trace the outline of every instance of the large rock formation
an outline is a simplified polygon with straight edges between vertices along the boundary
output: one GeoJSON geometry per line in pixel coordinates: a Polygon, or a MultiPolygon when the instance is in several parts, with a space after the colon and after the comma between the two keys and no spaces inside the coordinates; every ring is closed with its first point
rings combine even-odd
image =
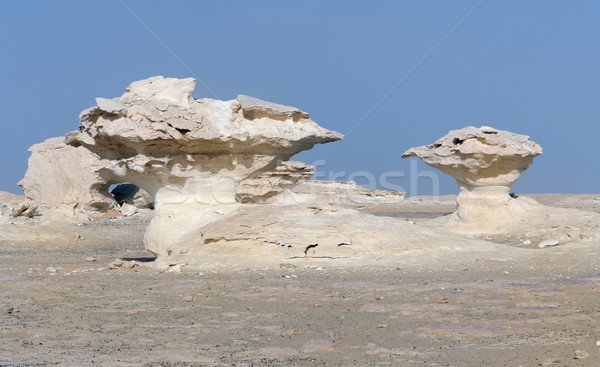
{"type": "Polygon", "coordinates": [[[525,136],[484,126],[479,128],[469,127],[452,131],[432,144],[409,149],[401,156],[404,158],[416,156],[432,167],[439,169],[455,178],[460,190],[457,200],[458,206],[455,219],[462,223],[476,223],[480,225],[487,223],[495,224],[514,220],[519,213],[528,210],[528,206],[536,204],[525,200],[516,200],[509,195],[510,189],[517,179],[531,164],[534,158],[542,153],[542,148],[525,136]]]}
{"type": "Polygon", "coordinates": [[[158,264],[170,264],[172,258],[198,229],[237,208],[236,193],[241,182],[274,170],[293,155],[314,145],[342,139],[342,135],[322,128],[312,121],[307,114],[295,108],[276,104],[245,96],[229,101],[207,99],[195,100],[191,97],[195,84],[193,79],[174,79],[156,77],[130,84],[123,96],[112,99],[97,98],[96,105],[82,112],[80,116],[80,131],[67,134],[66,143],[74,147],[83,147],[111,163],[97,171],[107,181],[129,182],[144,189],[154,196],[156,213],[147,231],[145,241],[147,248],[158,255],[158,264]]]}

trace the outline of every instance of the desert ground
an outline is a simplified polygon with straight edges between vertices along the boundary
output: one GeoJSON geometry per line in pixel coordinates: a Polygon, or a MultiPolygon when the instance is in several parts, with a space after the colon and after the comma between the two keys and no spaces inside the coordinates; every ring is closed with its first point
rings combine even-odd
{"type": "MultiPolygon", "coordinates": [[[[35,238],[44,223],[29,219],[2,226],[0,237],[0,366],[416,366],[600,366],[600,244],[587,242],[541,249],[516,243],[501,244],[507,255],[500,258],[464,253],[459,257],[446,255],[390,266],[386,263],[347,267],[328,260],[307,259],[260,269],[241,267],[224,259],[208,271],[163,271],[152,266],[153,256],[143,249],[143,234],[152,213],[142,212],[127,218],[108,218],[91,223],[51,224],[43,238],[35,238]],[[22,239],[14,240],[14,233],[22,233],[22,239]]],[[[418,222],[453,212],[452,201],[433,202],[427,198],[412,198],[399,205],[361,207],[364,212],[418,222]]],[[[531,195],[543,204],[600,212],[600,195],[547,195],[531,195]]]]}

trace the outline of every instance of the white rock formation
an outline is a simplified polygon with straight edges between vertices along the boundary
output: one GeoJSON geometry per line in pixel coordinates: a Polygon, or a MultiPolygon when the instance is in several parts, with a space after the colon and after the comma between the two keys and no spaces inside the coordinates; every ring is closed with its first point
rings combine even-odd
{"type": "Polygon", "coordinates": [[[63,215],[67,217],[80,217],[80,219],[91,219],[94,215],[116,206],[113,198],[108,192],[109,183],[97,173],[108,162],[102,160],[95,154],[83,147],[76,147],[68,145],[63,142],[64,138],[56,137],[32,146],[29,150],[32,154],[29,159],[29,166],[24,178],[19,183],[27,197],[33,201],[39,207],[38,211],[42,214],[51,212],[56,215],[63,215]]]}
{"type": "Polygon", "coordinates": [[[18,195],[7,192],[0,191],[0,223],[5,222],[11,222],[16,217],[22,217],[31,218],[36,214],[37,206],[29,199],[22,195],[18,195]]]}
{"type": "Polygon", "coordinates": [[[364,188],[353,181],[348,182],[315,180],[302,183],[294,187],[291,194],[294,198],[294,202],[301,203],[315,203],[344,206],[345,207],[359,207],[367,205],[393,205],[403,202],[405,198],[405,193],[401,192],[386,190],[372,190],[364,188]]]}
{"type": "Polygon", "coordinates": [[[402,156],[404,158],[416,156],[432,167],[437,168],[455,178],[460,190],[457,200],[458,208],[455,214],[455,220],[461,223],[474,223],[478,225],[506,223],[514,220],[521,214],[525,213],[538,204],[530,200],[516,200],[509,195],[510,189],[519,177],[531,164],[534,158],[542,153],[542,148],[525,136],[484,126],[479,128],[469,127],[452,131],[432,144],[407,150],[402,156]]]}
{"type": "Polygon", "coordinates": [[[502,246],[479,240],[468,239],[455,234],[447,233],[413,224],[401,219],[369,215],[353,210],[334,206],[293,204],[295,205],[239,205],[226,215],[188,233],[187,240],[179,244],[178,249],[172,253],[168,262],[159,262],[159,266],[186,264],[185,269],[200,270],[218,267],[244,267],[255,268],[259,263],[268,266],[278,266],[281,262],[301,265],[322,262],[328,266],[345,266],[349,267],[367,264],[386,265],[397,265],[407,262],[421,262],[438,258],[439,256],[461,258],[466,254],[482,253],[502,255],[502,246]]]}
{"type": "Polygon", "coordinates": [[[97,99],[97,105],[80,114],[80,131],[67,134],[66,143],[76,147],[85,147],[103,159],[110,160],[110,164],[98,171],[106,179],[132,183],[146,190],[155,198],[155,215],[147,231],[145,239],[146,247],[157,255],[159,264],[170,264],[173,257],[191,240],[197,229],[233,211],[240,205],[235,198],[240,182],[272,170],[295,154],[314,145],[342,139],[342,135],[322,128],[313,122],[306,113],[294,108],[275,104],[240,95],[236,100],[224,101],[208,99],[192,100],[194,80],[190,78],[181,80],[156,77],[131,84],[123,96],[111,100],[97,99]]]}
{"type": "Polygon", "coordinates": [[[301,162],[291,161],[284,161],[273,170],[264,172],[255,177],[250,177],[242,181],[239,185],[236,191],[236,200],[241,203],[276,203],[281,204],[294,202],[293,197],[290,193],[291,189],[312,177],[314,173],[314,167],[301,162]]]}
{"type": "Polygon", "coordinates": [[[548,247],[550,243],[556,245],[588,240],[592,241],[600,238],[600,214],[580,210],[556,208],[543,205],[530,198],[519,196],[512,197],[509,193],[511,187],[522,173],[531,165],[533,159],[542,153],[541,147],[525,136],[483,126],[479,128],[470,127],[450,132],[433,144],[409,149],[402,157],[417,156],[431,166],[439,169],[455,178],[460,190],[456,200],[458,206],[456,211],[449,216],[431,221],[428,225],[433,226],[441,225],[444,229],[470,236],[481,236],[487,239],[499,240],[505,243],[511,242],[532,244],[542,248],[548,247]]]}

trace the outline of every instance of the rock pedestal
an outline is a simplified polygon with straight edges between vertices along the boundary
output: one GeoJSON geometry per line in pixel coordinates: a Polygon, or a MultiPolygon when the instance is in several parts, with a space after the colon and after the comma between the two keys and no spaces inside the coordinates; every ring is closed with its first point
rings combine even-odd
{"type": "Polygon", "coordinates": [[[404,158],[416,156],[432,167],[439,169],[455,178],[460,190],[457,200],[458,208],[451,221],[458,224],[493,225],[510,222],[537,205],[534,201],[525,199],[517,200],[511,197],[509,193],[511,187],[522,173],[530,166],[534,158],[542,153],[542,148],[525,136],[484,126],[479,128],[469,127],[452,131],[432,144],[409,149],[401,156],[404,158]]]}

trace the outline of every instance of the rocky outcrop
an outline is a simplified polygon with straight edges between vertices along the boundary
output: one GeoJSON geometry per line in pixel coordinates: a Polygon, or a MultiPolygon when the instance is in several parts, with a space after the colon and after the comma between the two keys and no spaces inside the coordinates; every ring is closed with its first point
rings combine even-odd
{"type": "Polygon", "coordinates": [[[36,213],[38,206],[29,199],[22,195],[18,195],[7,192],[0,191],[0,223],[7,222],[11,222],[16,217],[32,218],[36,213]]]}
{"type": "Polygon", "coordinates": [[[338,205],[348,207],[358,207],[366,205],[392,205],[403,201],[406,193],[386,190],[372,190],[366,189],[354,182],[326,181],[317,180],[307,181],[313,176],[314,168],[301,162],[285,161],[272,171],[265,172],[254,178],[250,178],[241,182],[236,193],[236,200],[242,203],[299,204],[319,204],[338,205]]]}
{"type": "Polygon", "coordinates": [[[97,214],[116,207],[115,201],[108,192],[109,183],[98,173],[108,162],[102,160],[95,154],[83,147],[75,147],[64,143],[64,138],[56,137],[32,146],[29,150],[32,154],[29,159],[29,165],[25,176],[19,183],[26,196],[39,206],[38,211],[42,214],[50,212],[68,217],[78,217],[82,219],[91,219],[97,214]]]}
{"type": "Polygon", "coordinates": [[[195,100],[191,97],[194,87],[194,80],[156,77],[130,84],[123,96],[109,100],[97,98],[96,105],[82,112],[80,116],[80,130],[67,135],[66,143],[74,147],[83,147],[110,163],[97,171],[107,181],[129,182],[143,188],[154,197],[155,215],[146,234],[145,241],[147,248],[158,255],[158,263],[168,264],[171,257],[190,241],[189,236],[199,228],[235,210],[239,204],[236,200],[236,193],[242,181],[259,177],[263,173],[273,171],[293,155],[317,144],[340,140],[342,135],[322,128],[312,121],[306,113],[292,107],[284,106],[245,96],[229,101],[207,99],[195,100]]]}
{"type": "Polygon", "coordinates": [[[432,167],[437,168],[456,179],[460,191],[457,200],[458,208],[454,216],[455,221],[461,223],[471,223],[484,226],[488,224],[494,225],[514,221],[538,204],[533,201],[524,199],[517,200],[509,195],[511,187],[522,173],[530,166],[534,158],[542,153],[542,148],[525,136],[484,126],[479,128],[469,127],[452,131],[432,144],[407,150],[402,156],[404,158],[416,156],[432,167]]]}
{"type": "Polygon", "coordinates": [[[287,203],[294,203],[288,199],[293,197],[288,193],[292,188],[312,177],[314,173],[314,167],[301,162],[289,161],[284,161],[273,170],[262,173],[255,177],[243,180],[239,185],[236,191],[236,200],[241,203],[276,203],[280,204],[287,203]],[[282,195],[285,191],[288,195],[282,195]]]}
{"type": "Polygon", "coordinates": [[[320,263],[329,266],[358,266],[368,264],[395,266],[412,261],[420,262],[442,256],[460,258],[466,253],[502,254],[501,246],[484,241],[465,238],[455,234],[447,233],[417,225],[401,219],[369,215],[353,210],[336,206],[295,204],[291,205],[239,205],[232,211],[189,233],[187,238],[170,257],[170,263],[162,263],[163,266],[185,264],[185,269],[201,270],[224,266],[255,268],[259,264],[266,266],[277,266],[282,263],[302,265],[320,263]]]}
{"type": "Polygon", "coordinates": [[[298,185],[293,188],[292,193],[295,202],[308,203],[315,203],[344,206],[345,207],[359,207],[367,205],[393,205],[404,201],[406,193],[402,192],[386,190],[371,190],[363,187],[353,181],[348,182],[315,180],[305,182],[298,185]]]}

